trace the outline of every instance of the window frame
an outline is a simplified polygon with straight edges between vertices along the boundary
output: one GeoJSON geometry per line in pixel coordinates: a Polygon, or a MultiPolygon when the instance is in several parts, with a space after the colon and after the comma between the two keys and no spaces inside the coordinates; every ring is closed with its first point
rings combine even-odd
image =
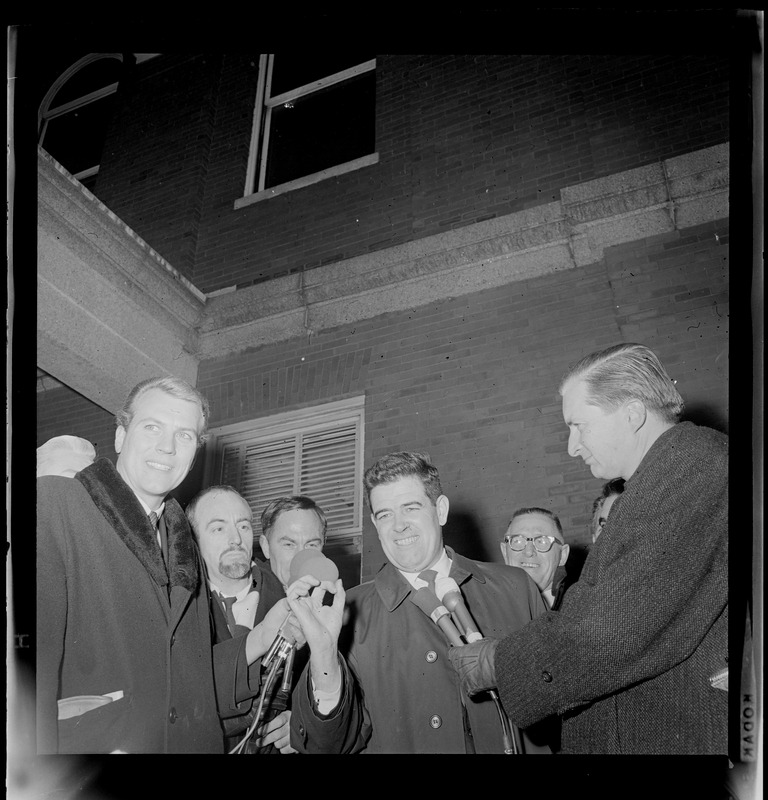
{"type": "MultiPolygon", "coordinates": [[[[79,59],[57,77],[46,93],[38,108],[38,145],[44,148],[43,144],[50,121],[116,93],[120,82],[114,82],[105,86],[57,106],[51,107],[51,103],[65,84],[84,68],[98,61],[112,59],[116,60],[123,64],[125,55],[121,53],[91,53],[79,59]]],[[[83,181],[98,174],[100,167],[99,163],[73,174],[76,179],[83,181]]],[[[134,54],[137,64],[151,59],[160,54],[134,54]]]]}
{"type": "MultiPolygon", "coordinates": [[[[354,423],[356,427],[354,450],[354,471],[355,477],[353,489],[354,506],[353,517],[354,524],[338,532],[331,530],[330,523],[325,546],[335,549],[343,549],[348,553],[362,553],[363,515],[363,488],[362,490],[365,421],[364,417],[365,395],[261,417],[209,429],[205,455],[204,474],[204,486],[217,485],[221,483],[224,450],[226,446],[265,443],[282,435],[306,434],[318,429],[337,427],[354,423]]],[[[296,482],[299,471],[300,462],[294,461],[294,486],[292,493],[298,493],[296,482]]],[[[256,521],[264,509],[251,506],[256,521]]]]}
{"type": "Polygon", "coordinates": [[[376,69],[377,59],[373,58],[355,66],[282,93],[273,97],[268,92],[271,85],[274,54],[260,54],[256,97],[243,198],[238,198],[235,204],[237,208],[316,183],[320,181],[378,163],[379,155],[376,150],[372,153],[269,188],[264,187],[267,165],[272,109],[279,106],[376,69]]]}

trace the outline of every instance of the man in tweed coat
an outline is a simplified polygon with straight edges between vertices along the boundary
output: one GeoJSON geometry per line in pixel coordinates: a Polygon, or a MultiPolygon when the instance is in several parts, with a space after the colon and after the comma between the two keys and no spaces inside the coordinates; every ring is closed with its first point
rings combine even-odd
{"type": "Polygon", "coordinates": [[[683,401],[655,354],[643,345],[622,344],[585,357],[567,373],[561,384],[564,419],[570,430],[568,454],[582,457],[595,477],[606,480],[622,476],[626,482],[602,533],[589,554],[579,581],[570,588],[558,613],[549,612],[501,640],[485,640],[450,651],[449,656],[469,693],[497,685],[506,711],[515,723],[524,728],[551,714],[563,715],[562,748],[563,753],[624,754],[727,754],[728,498],[728,438],[719,432],[679,420],[683,401]]]}

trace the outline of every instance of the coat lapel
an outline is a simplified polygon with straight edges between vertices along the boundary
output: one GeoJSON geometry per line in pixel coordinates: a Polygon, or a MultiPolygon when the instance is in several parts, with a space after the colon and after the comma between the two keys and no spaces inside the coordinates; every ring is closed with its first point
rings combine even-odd
{"type": "Polygon", "coordinates": [[[160,586],[182,587],[192,594],[199,584],[199,564],[197,554],[186,518],[178,502],[171,498],[166,501],[164,513],[168,533],[169,569],[165,568],[156,535],[137,497],[120,476],[112,462],[105,458],[101,458],[77,474],[75,479],[80,481],[91,497],[94,503],[116,533],[141,563],[155,582],[160,586]]]}

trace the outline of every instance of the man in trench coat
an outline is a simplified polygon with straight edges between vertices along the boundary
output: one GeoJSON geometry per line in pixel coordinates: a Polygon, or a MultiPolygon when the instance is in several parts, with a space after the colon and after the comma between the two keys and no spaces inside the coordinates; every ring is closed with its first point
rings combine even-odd
{"type": "Polygon", "coordinates": [[[488,694],[471,699],[464,695],[447,659],[448,642],[442,629],[412,601],[417,590],[442,577],[453,577],[476,624],[485,635],[498,636],[517,630],[545,610],[536,584],[521,569],[467,559],[443,544],[442,531],[450,505],[440,486],[439,473],[426,457],[417,453],[394,453],[384,457],[366,471],[364,485],[379,538],[388,561],[374,579],[347,592],[346,622],[339,639],[340,662],[339,704],[322,712],[313,701],[311,669],[294,691],[291,744],[301,752],[426,753],[504,753],[504,742],[498,708],[488,694]],[[418,577],[430,568],[436,574],[418,577]]]}

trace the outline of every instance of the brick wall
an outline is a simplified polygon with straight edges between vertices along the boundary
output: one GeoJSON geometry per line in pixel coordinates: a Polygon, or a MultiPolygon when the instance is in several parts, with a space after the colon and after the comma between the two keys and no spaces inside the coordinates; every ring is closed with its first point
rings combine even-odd
{"type": "Polygon", "coordinates": [[[114,449],[115,427],[114,416],[89,400],[65,386],[43,390],[37,393],[37,447],[52,437],[64,434],[78,436],[88,440],[95,446],[98,457],[107,457],[114,461],[116,456],[114,449]]]}
{"type": "Polygon", "coordinates": [[[135,68],[133,77],[121,82],[115,113],[105,145],[94,191],[105,204],[187,278],[192,277],[203,196],[208,174],[221,56],[167,56],[151,60],[135,68]]]}
{"type": "Polygon", "coordinates": [[[135,80],[122,89],[122,103],[106,147],[95,193],[120,217],[203,291],[250,283],[344,259],[556,200],[560,188],[728,141],[729,62],[726,55],[387,55],[377,56],[377,164],[236,210],[233,204],[243,193],[258,67],[258,55],[163,56],[138,66],[135,80]]]}
{"type": "MultiPolygon", "coordinates": [[[[399,449],[426,449],[439,467],[451,508],[445,539],[465,554],[487,560],[501,560],[497,543],[515,506],[542,505],[560,514],[568,542],[585,546],[590,507],[602,484],[580,462],[566,455],[567,430],[562,420],[557,384],[568,365],[590,351],[622,341],[640,341],[655,349],[677,382],[693,420],[727,430],[728,276],[728,228],[724,221],[609,249],[601,263],[488,290],[404,312],[389,313],[346,327],[200,364],[199,385],[211,401],[212,425],[223,425],[357,394],[366,394],[365,466],[384,453],[399,449]]],[[[372,524],[365,518],[362,578],[374,575],[383,558],[372,524]]]]}

